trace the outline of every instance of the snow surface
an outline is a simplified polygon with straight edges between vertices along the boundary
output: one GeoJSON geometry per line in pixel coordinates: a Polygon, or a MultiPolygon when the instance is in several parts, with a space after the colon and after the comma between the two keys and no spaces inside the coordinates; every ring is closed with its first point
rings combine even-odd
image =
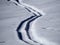
{"type": "MultiPolygon", "coordinates": [[[[23,2],[31,5],[38,8],[39,9],[43,10],[46,14],[47,15],[43,16],[37,20],[36,21],[34,25],[34,27],[33,27],[36,32],[36,34],[42,42],[43,44],[44,42],[45,41],[48,45],[47,41],[51,42],[52,43],[57,43],[55,44],[60,45],[60,0],[24,0],[26,1],[23,0],[23,2]]],[[[8,0],[0,0],[0,45],[29,45],[25,43],[18,39],[16,31],[16,29],[20,22],[28,17],[29,17],[34,14],[29,13],[27,10],[23,9],[25,8],[15,6],[13,3],[9,2],[6,1],[8,0]]],[[[51,43],[50,45],[52,45],[51,43]]]]}

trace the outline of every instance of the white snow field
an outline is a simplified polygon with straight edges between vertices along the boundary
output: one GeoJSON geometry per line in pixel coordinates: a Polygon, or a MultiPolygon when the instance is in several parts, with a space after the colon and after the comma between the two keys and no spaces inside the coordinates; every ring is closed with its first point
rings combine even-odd
{"type": "MultiPolygon", "coordinates": [[[[32,38],[41,43],[44,45],[60,45],[60,0],[23,0],[24,3],[31,5],[37,8],[42,10],[45,14],[46,15],[39,18],[35,21],[34,22],[31,26],[31,35],[33,31],[33,37],[32,38]]],[[[15,5],[11,2],[7,2],[7,0],[0,0],[0,45],[30,45],[26,43],[20,40],[19,40],[17,35],[16,30],[20,22],[25,19],[33,15],[34,14],[30,13],[25,9],[21,7],[15,5]]],[[[36,43],[35,45],[37,45],[36,43]]]]}

